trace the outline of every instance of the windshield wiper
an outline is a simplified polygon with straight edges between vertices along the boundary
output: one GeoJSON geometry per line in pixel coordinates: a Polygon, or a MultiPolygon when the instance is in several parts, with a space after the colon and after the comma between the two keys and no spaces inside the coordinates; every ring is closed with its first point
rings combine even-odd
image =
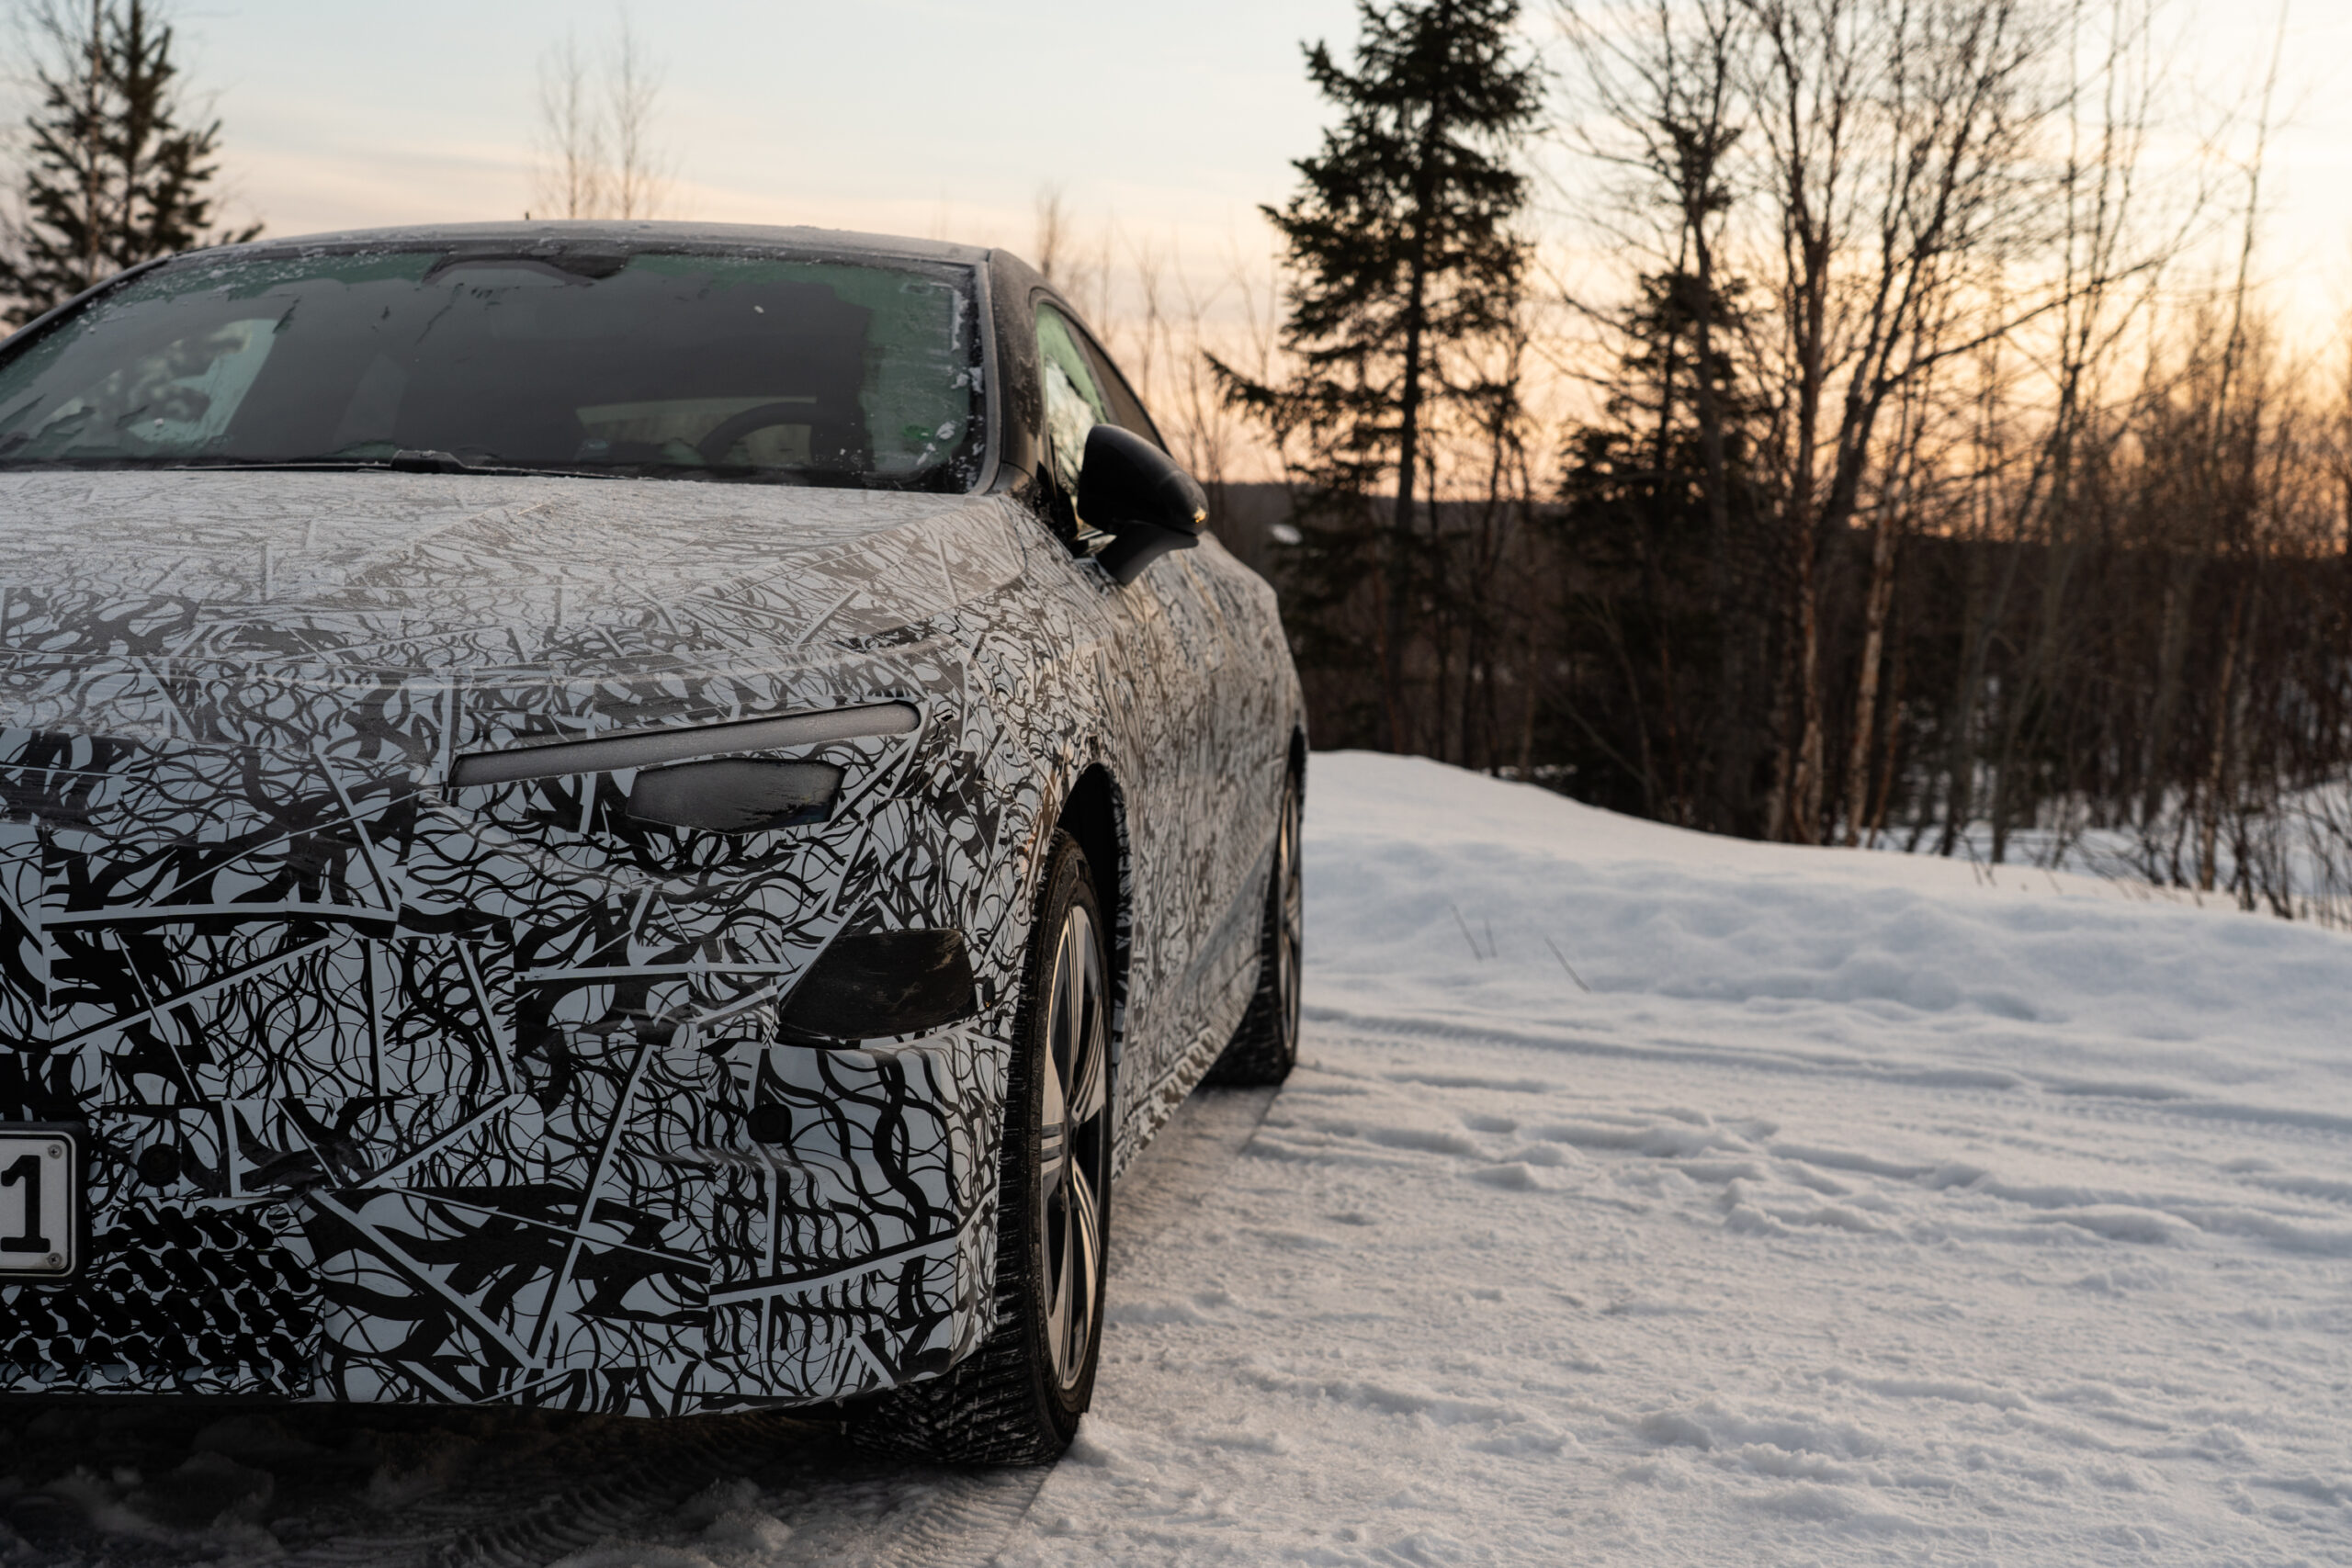
{"type": "Polygon", "coordinates": [[[604,479],[628,477],[606,470],[469,462],[451,453],[435,449],[401,449],[388,458],[356,458],[334,457],[250,460],[230,459],[195,459],[163,466],[177,468],[241,471],[299,471],[327,472],[381,471],[509,477],[557,477],[604,479]]]}
{"type": "Polygon", "coordinates": [[[605,479],[618,477],[608,471],[545,466],[531,466],[473,461],[445,450],[403,448],[396,451],[389,459],[380,460],[379,465],[392,471],[413,473],[448,473],[480,475],[521,475],[605,479]]]}
{"type": "Polygon", "coordinates": [[[401,448],[397,451],[382,465],[393,471],[459,473],[476,471],[475,467],[450,452],[435,449],[401,448]]]}

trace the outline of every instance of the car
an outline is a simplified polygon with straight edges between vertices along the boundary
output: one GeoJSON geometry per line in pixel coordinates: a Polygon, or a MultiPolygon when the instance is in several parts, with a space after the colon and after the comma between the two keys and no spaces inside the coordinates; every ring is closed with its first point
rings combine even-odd
{"type": "Polygon", "coordinates": [[[0,343],[0,1396],[153,1394],[538,1407],[654,1416],[808,1405],[877,1450],[956,1462],[1040,1462],[1070,1442],[1097,1372],[1114,1180],[1198,1082],[1279,1083],[1298,1042],[1305,709],[1271,589],[1218,544],[1204,498],[1076,308],[1006,251],[797,229],[647,223],[475,225],[358,231],[207,249],[131,268],[0,343]]]}

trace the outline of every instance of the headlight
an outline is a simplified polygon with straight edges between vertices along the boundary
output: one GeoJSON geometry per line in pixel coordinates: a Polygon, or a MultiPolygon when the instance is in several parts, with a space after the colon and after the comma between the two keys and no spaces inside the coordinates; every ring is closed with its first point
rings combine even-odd
{"type": "Polygon", "coordinates": [[[868,737],[905,734],[918,728],[918,710],[908,703],[883,703],[752,720],[628,732],[586,739],[527,745],[513,750],[470,753],[456,759],[449,783],[456,787],[494,784],[533,779],[647,768],[723,754],[769,750],[868,737]]]}

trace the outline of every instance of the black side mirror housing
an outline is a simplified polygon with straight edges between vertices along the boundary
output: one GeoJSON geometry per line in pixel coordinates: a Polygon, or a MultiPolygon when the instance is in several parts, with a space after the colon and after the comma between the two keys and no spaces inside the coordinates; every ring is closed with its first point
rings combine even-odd
{"type": "Polygon", "coordinates": [[[1112,534],[1113,539],[1094,557],[1122,585],[1132,582],[1155,558],[1172,550],[1194,547],[1207,518],[1207,500],[1200,485],[1165,453],[1142,437],[1113,424],[1097,424],[1089,432],[1080,478],[1076,510],[1085,525],[1112,534]]]}

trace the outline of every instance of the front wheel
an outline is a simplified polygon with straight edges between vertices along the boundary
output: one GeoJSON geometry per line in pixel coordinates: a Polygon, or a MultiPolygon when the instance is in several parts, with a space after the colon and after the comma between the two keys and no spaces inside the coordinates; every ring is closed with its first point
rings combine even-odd
{"type": "Polygon", "coordinates": [[[860,1444],[890,1454],[946,1463],[1028,1464],[1052,1461],[1068,1448],[1089,1404],[1099,1357],[1104,1289],[1109,1187],[1114,1112],[1109,1045],[1110,992],[1105,925],[1084,852],[1068,833],[1055,834],[1016,1025],[1002,1137],[994,1330],[972,1356],[938,1379],[910,1384],[881,1397],[856,1423],[860,1444]]]}

